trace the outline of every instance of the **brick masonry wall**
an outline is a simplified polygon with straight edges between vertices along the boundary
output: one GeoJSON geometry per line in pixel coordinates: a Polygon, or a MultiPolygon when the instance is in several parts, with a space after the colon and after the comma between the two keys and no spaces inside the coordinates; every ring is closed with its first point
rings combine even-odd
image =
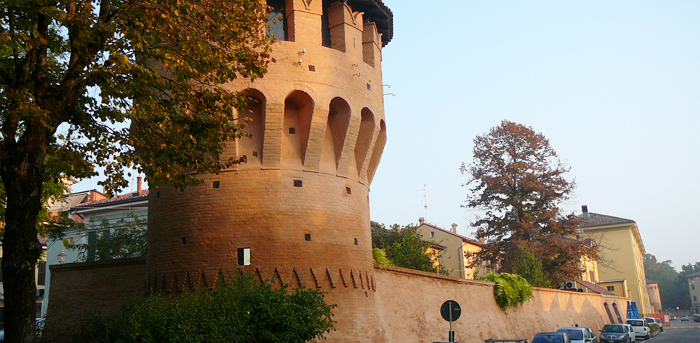
{"type": "MultiPolygon", "coordinates": [[[[299,277],[294,273],[287,274],[255,269],[250,270],[264,279],[280,277],[283,282],[298,286],[300,279],[304,287],[324,290],[327,303],[341,304],[334,311],[338,329],[328,335],[326,342],[425,342],[446,341],[449,324],[440,317],[439,308],[445,300],[455,300],[461,304],[463,315],[453,324],[458,342],[482,342],[487,338],[502,339],[524,338],[531,339],[536,332],[553,331],[558,327],[578,325],[592,327],[596,333],[609,320],[603,305],[616,303],[620,309],[626,309],[626,298],[622,298],[538,288],[534,291],[535,298],[518,308],[502,311],[495,303],[492,284],[393,267],[375,265],[372,278],[369,273],[343,272],[320,270],[299,271],[299,277]],[[367,313],[367,316],[356,316],[357,312],[367,313]]],[[[124,303],[144,296],[144,259],[122,260],[52,266],[52,299],[47,317],[50,325],[64,325],[80,317],[82,311],[101,311],[114,314],[124,303]]]]}
{"type": "Polygon", "coordinates": [[[519,307],[502,311],[494,300],[492,283],[462,279],[415,271],[401,268],[376,266],[375,274],[377,281],[376,310],[380,319],[386,342],[427,342],[446,341],[450,324],[440,316],[440,307],[446,300],[456,300],[462,307],[462,316],[453,323],[457,342],[482,342],[488,338],[501,339],[532,339],[537,332],[553,332],[559,327],[566,327],[575,325],[591,327],[596,333],[609,321],[604,304],[608,303],[611,309],[615,302],[620,309],[626,310],[626,298],[615,297],[539,288],[534,288],[534,298],[519,307]]]}
{"type": "Polygon", "coordinates": [[[62,325],[78,319],[86,311],[94,311],[112,315],[120,310],[122,305],[130,301],[143,298],[145,294],[145,258],[139,258],[128,259],[79,263],[71,263],[60,265],[51,265],[51,298],[47,312],[48,325],[62,325]]]}

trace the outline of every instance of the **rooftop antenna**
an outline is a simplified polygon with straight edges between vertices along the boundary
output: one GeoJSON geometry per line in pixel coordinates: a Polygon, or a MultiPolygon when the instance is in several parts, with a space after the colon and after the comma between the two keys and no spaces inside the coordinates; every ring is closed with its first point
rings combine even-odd
{"type": "Polygon", "coordinates": [[[425,213],[425,219],[427,222],[428,214],[428,209],[427,192],[426,185],[425,183],[422,190],[422,194],[423,200],[421,201],[424,205],[425,213]]]}

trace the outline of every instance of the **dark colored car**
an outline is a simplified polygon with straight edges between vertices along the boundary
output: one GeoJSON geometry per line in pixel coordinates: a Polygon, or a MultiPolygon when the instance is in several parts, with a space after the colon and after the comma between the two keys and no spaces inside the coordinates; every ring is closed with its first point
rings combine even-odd
{"type": "Polygon", "coordinates": [[[564,332],[547,332],[545,333],[538,333],[533,339],[531,343],[571,343],[569,336],[564,332]]]}
{"type": "Polygon", "coordinates": [[[600,343],[631,343],[631,338],[627,329],[621,324],[606,324],[601,331],[600,338],[600,343]]]}

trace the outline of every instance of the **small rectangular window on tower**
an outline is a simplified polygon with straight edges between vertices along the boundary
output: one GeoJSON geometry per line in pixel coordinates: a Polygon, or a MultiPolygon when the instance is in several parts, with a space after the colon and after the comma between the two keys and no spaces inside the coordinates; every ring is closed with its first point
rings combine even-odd
{"type": "Polygon", "coordinates": [[[295,134],[295,129],[294,127],[290,127],[289,130],[289,134],[295,134]]]}
{"type": "Polygon", "coordinates": [[[303,181],[301,180],[294,180],[294,187],[303,187],[303,181]]]}
{"type": "Polygon", "coordinates": [[[359,245],[359,241],[358,238],[354,238],[354,245],[359,245]]]}
{"type": "Polygon", "coordinates": [[[346,192],[347,194],[351,194],[352,192],[350,187],[346,187],[346,192]]]}
{"type": "Polygon", "coordinates": [[[307,241],[311,241],[311,234],[305,234],[305,240],[307,241]]]}
{"type": "Polygon", "coordinates": [[[251,265],[251,261],[250,248],[238,248],[237,254],[238,256],[238,265],[245,266],[251,265]]]}
{"type": "Polygon", "coordinates": [[[212,186],[212,188],[219,188],[220,186],[220,181],[213,181],[212,186]]]}
{"type": "Polygon", "coordinates": [[[430,232],[430,238],[435,238],[435,232],[430,232]]]}

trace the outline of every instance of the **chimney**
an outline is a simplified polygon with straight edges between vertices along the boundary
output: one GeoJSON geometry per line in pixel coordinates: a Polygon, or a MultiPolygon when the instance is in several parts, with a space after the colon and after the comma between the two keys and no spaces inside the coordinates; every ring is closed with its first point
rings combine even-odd
{"type": "Polygon", "coordinates": [[[586,220],[590,219],[590,218],[587,205],[582,205],[583,218],[586,220]]]}
{"type": "Polygon", "coordinates": [[[451,226],[451,232],[452,232],[456,234],[457,232],[457,230],[458,224],[454,223],[451,226]]]}
{"type": "Polygon", "coordinates": [[[420,225],[421,225],[425,223],[425,217],[419,217],[419,219],[418,220],[420,225]]]}
{"type": "Polygon", "coordinates": [[[140,196],[140,194],[142,190],[142,178],[143,177],[139,176],[137,178],[137,192],[140,196]]]}

